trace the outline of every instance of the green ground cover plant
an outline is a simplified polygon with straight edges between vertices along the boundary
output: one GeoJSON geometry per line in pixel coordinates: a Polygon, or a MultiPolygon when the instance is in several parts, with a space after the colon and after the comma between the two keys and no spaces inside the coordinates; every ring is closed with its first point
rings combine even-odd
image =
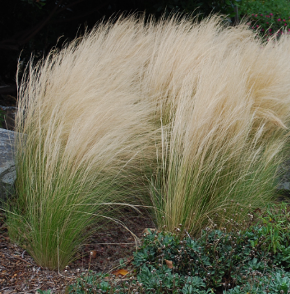
{"type": "Polygon", "coordinates": [[[288,248],[290,238],[288,221],[281,224],[281,220],[287,220],[290,216],[289,205],[282,204],[263,212],[256,212],[249,216],[248,220],[233,227],[231,231],[210,229],[204,230],[199,238],[194,238],[166,232],[157,232],[151,231],[144,237],[142,245],[134,255],[132,275],[130,279],[118,280],[111,278],[109,274],[88,275],[81,279],[75,284],[68,287],[68,293],[209,293],[253,293],[257,294],[268,293],[289,293],[290,285],[289,260],[281,258],[283,249],[288,248]],[[261,234],[261,231],[269,226],[264,219],[271,219],[271,228],[277,228],[277,235],[273,238],[270,230],[261,234]],[[273,243],[274,239],[284,245],[278,249],[273,243]]]}
{"type": "MultiPolygon", "coordinates": [[[[19,87],[18,110],[16,121],[16,132],[26,134],[17,136],[16,164],[17,168],[16,195],[7,208],[7,221],[10,238],[26,249],[41,266],[60,270],[69,264],[84,241],[98,227],[100,218],[111,219],[112,212],[116,218],[118,207],[145,205],[149,208],[159,230],[173,232],[177,230],[197,238],[206,227],[220,233],[224,227],[230,230],[234,222],[240,223],[253,209],[262,209],[274,199],[279,165],[284,159],[287,150],[290,119],[290,88],[289,40],[287,36],[264,43],[244,24],[235,27],[225,26],[222,17],[213,16],[199,23],[193,19],[176,16],[158,21],[132,17],[123,18],[100,24],[91,32],[67,45],[60,51],[52,51],[48,58],[35,65],[32,60],[19,87]]],[[[276,231],[268,222],[272,245],[278,251],[282,245],[276,231]]],[[[219,283],[221,278],[214,275],[208,283],[219,283]]],[[[190,279],[191,283],[200,283],[190,279]]]]}

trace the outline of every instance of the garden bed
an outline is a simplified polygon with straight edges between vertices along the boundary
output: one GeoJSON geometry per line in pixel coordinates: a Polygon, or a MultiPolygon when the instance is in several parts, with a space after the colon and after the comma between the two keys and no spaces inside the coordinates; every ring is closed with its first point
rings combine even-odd
{"type": "MultiPolygon", "coordinates": [[[[79,252],[79,258],[69,266],[66,270],[59,272],[48,270],[38,266],[25,250],[14,244],[10,240],[4,222],[4,215],[0,212],[0,294],[21,293],[35,293],[37,289],[45,290],[49,289],[54,293],[63,293],[67,285],[74,282],[79,277],[90,270],[93,272],[102,272],[104,273],[112,271],[119,265],[121,259],[126,263],[132,259],[136,247],[133,236],[123,227],[114,223],[107,224],[105,228],[100,232],[92,236],[79,252]],[[90,259],[90,251],[94,255],[90,259]]],[[[144,228],[153,227],[152,221],[145,214],[139,215],[132,211],[124,211],[126,216],[122,217],[122,221],[137,237],[142,238],[144,228]]]]}
{"type": "Polygon", "coordinates": [[[25,250],[10,242],[5,225],[5,216],[0,214],[0,255],[1,259],[0,272],[1,294],[18,293],[34,293],[38,292],[43,294],[54,293],[85,293],[89,294],[98,293],[186,293],[190,294],[201,293],[214,293],[218,294],[227,293],[251,293],[255,294],[268,293],[289,293],[290,289],[289,260],[290,240],[289,229],[290,211],[286,202],[269,207],[266,211],[256,210],[242,223],[238,224],[233,220],[232,230],[226,231],[221,228],[217,231],[214,226],[203,231],[201,237],[190,238],[187,232],[182,230],[182,225],[175,234],[146,229],[154,226],[148,215],[125,209],[121,220],[126,227],[120,226],[115,223],[104,224],[103,228],[88,240],[77,253],[77,259],[62,271],[51,271],[38,266],[25,250]],[[138,244],[135,243],[132,233],[138,237],[138,244]],[[267,293],[266,285],[270,289],[267,293]]]}

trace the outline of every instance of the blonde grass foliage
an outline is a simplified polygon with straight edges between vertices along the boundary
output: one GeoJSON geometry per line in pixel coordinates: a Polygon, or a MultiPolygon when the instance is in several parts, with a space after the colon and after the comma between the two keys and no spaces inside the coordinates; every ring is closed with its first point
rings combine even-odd
{"type": "Polygon", "coordinates": [[[244,218],[251,208],[260,207],[273,199],[277,169],[284,156],[287,145],[290,109],[290,64],[289,60],[290,42],[288,36],[282,36],[279,41],[271,40],[265,45],[243,24],[236,27],[226,27],[220,16],[213,16],[198,23],[194,20],[174,16],[167,20],[145,22],[132,16],[100,24],[91,32],[69,44],[59,51],[52,51],[48,57],[35,66],[30,65],[20,86],[16,131],[26,135],[17,137],[17,196],[8,215],[9,232],[11,237],[25,247],[40,265],[55,269],[62,269],[71,261],[79,247],[102,217],[106,217],[121,204],[136,205],[151,202],[157,226],[172,231],[181,224],[188,233],[195,235],[208,225],[226,226],[234,214],[236,222],[244,218]]]}

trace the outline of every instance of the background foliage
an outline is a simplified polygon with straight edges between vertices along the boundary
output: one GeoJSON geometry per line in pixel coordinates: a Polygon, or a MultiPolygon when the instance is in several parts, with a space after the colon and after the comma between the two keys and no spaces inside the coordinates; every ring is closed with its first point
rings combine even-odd
{"type": "Polygon", "coordinates": [[[242,17],[246,17],[249,19],[251,28],[260,30],[261,34],[266,34],[267,37],[271,36],[275,33],[282,34],[284,29],[287,29],[287,25],[289,28],[290,14],[290,5],[289,0],[266,0],[268,1],[260,0],[242,0],[239,4],[238,2],[239,13],[242,17]]]}

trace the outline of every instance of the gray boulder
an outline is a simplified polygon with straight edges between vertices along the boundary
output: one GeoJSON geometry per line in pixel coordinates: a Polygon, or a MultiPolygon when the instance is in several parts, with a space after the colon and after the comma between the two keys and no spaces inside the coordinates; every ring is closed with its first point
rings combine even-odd
{"type": "Polygon", "coordinates": [[[15,153],[14,148],[15,132],[4,129],[0,129],[0,203],[8,197],[6,196],[13,191],[14,184],[16,177],[15,162],[14,157],[15,153]]]}

